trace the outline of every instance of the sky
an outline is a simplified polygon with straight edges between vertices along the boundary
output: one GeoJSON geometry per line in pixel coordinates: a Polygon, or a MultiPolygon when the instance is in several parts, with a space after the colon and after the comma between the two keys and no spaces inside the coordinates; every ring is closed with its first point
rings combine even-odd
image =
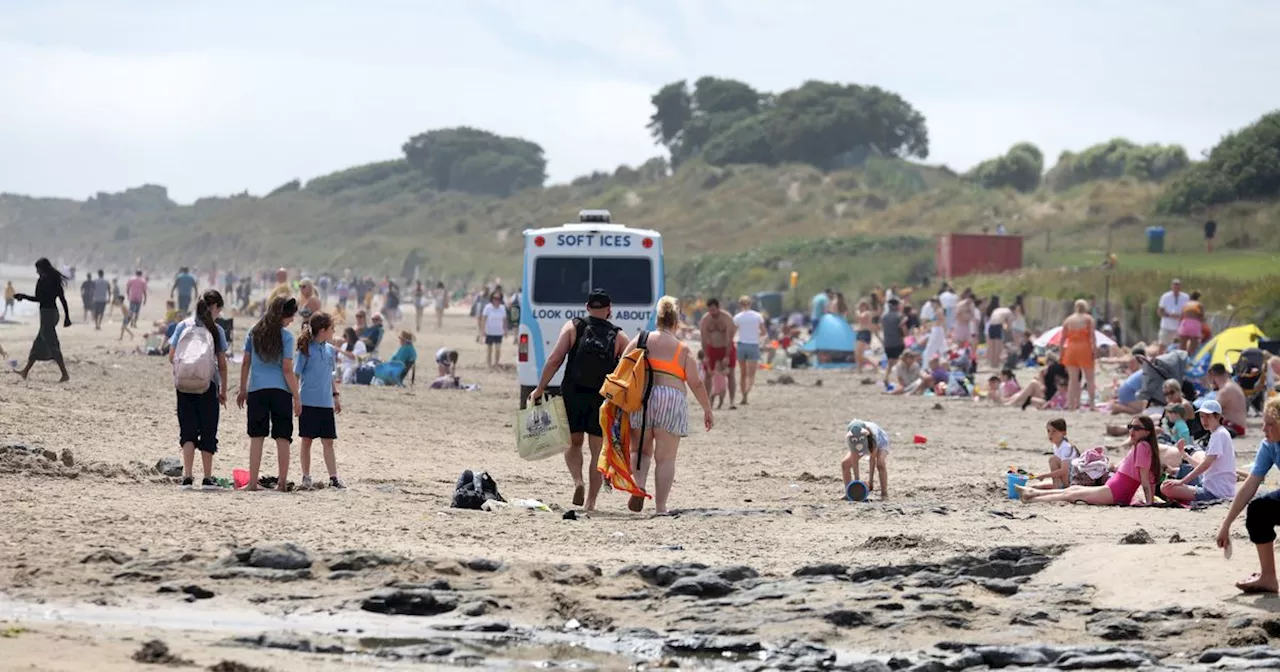
{"type": "Polygon", "coordinates": [[[534,140],[546,150],[551,184],[663,154],[647,132],[651,95],[665,83],[708,75],[740,79],[764,91],[781,91],[812,79],[875,85],[897,92],[926,116],[930,139],[929,161],[964,170],[1020,141],[1035,142],[1051,163],[1063,149],[1076,150],[1119,135],[1138,142],[1181,143],[1196,158],[1228,132],[1280,107],[1274,72],[1280,67],[1280,40],[1273,39],[1280,3],[1243,0],[965,0],[876,0],[270,0],[0,0],[0,192],[78,198],[149,183],[165,185],[177,202],[246,191],[260,195],[294,178],[305,180],[359,164],[400,157],[405,139],[434,128],[467,125],[534,140]]]}

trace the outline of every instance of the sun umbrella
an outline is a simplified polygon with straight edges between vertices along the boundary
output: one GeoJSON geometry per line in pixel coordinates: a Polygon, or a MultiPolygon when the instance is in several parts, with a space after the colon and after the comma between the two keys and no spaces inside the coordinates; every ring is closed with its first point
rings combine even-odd
{"type": "Polygon", "coordinates": [[[1202,371],[1207,372],[1208,368],[1214,364],[1221,363],[1230,368],[1238,357],[1238,351],[1250,348],[1257,347],[1259,340],[1266,338],[1265,334],[1254,324],[1249,324],[1231,328],[1219,333],[1199,350],[1192,359],[1192,365],[1197,372],[1202,371]]]}
{"type": "MultiPolygon", "coordinates": [[[[1034,345],[1042,348],[1050,346],[1061,346],[1063,338],[1063,330],[1060,325],[1043,333],[1034,341],[1034,345]]],[[[1096,342],[1098,346],[1105,346],[1112,347],[1117,345],[1114,340],[1100,331],[1095,330],[1096,342]]]]}

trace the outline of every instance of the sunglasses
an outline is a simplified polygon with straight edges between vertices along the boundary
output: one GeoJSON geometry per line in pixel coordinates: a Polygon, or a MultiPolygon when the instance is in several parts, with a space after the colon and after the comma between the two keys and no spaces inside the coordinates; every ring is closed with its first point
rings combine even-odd
{"type": "Polygon", "coordinates": [[[1141,431],[1145,431],[1147,429],[1140,425],[1129,425],[1127,428],[1129,432],[1141,431]]]}

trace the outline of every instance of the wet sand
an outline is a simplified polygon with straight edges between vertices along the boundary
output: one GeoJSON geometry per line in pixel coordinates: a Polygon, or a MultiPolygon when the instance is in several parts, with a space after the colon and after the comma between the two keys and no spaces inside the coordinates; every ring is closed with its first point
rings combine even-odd
{"type": "MultiPolygon", "coordinates": [[[[713,432],[696,431],[682,443],[670,517],[629,514],[622,494],[602,493],[599,513],[565,521],[573,489],[561,459],[527,463],[515,455],[512,423],[518,402],[514,371],[487,372],[471,319],[451,313],[442,332],[426,324],[417,344],[421,363],[415,388],[345,387],[338,425],[339,470],[350,488],[286,494],[182,491],[150,467],[177,453],[173,387],[165,359],[132,354],[143,338],[118,342],[118,317],[97,332],[82,323],[78,298],[72,300],[73,328],[60,331],[73,381],[59,385],[54,365],[39,363],[26,383],[7,370],[0,378],[0,442],[51,451],[56,458],[0,456],[0,631],[0,658],[27,670],[137,669],[130,656],[146,638],[164,638],[179,655],[207,666],[225,658],[279,670],[399,664],[356,651],[380,649],[347,640],[341,654],[302,653],[245,645],[226,647],[216,613],[276,616],[322,613],[383,622],[505,624],[531,655],[494,651],[481,659],[517,666],[573,656],[543,645],[546,633],[569,631],[574,650],[602,669],[672,657],[699,666],[672,637],[753,638],[770,646],[796,638],[851,656],[927,651],[939,642],[1091,644],[1109,639],[1090,618],[1169,606],[1207,610],[1181,629],[1144,627],[1143,636],[1169,653],[1195,654],[1213,645],[1226,645],[1233,615],[1263,620],[1280,605],[1274,598],[1240,598],[1230,584],[1256,569],[1256,557],[1238,522],[1233,560],[1225,561],[1211,540],[1226,510],[1135,509],[1023,504],[1006,500],[1003,474],[1010,465],[1043,471],[1049,454],[1043,426],[1055,413],[1011,410],[973,401],[886,397],[847,371],[791,371],[795,385],[768,385],[783,372],[761,372],[749,407],[719,412],[713,432]],[[889,501],[841,502],[844,425],[854,416],[879,421],[892,436],[889,501]],[[1020,557],[1052,558],[1017,576],[1016,595],[999,594],[962,571],[946,585],[927,585],[920,577],[959,556],[996,557],[1016,547],[1032,547],[1020,557]],[[467,468],[489,470],[508,499],[539,498],[557,511],[461,511],[448,508],[455,480],[467,468]],[[232,551],[287,540],[316,562],[303,576],[241,570],[232,551]],[[632,565],[676,566],[697,562],[726,577],[726,594],[675,594],[650,572],[619,572],[632,565]],[[390,616],[361,611],[368,597],[385,590],[433,591],[456,607],[434,617],[390,616]],[[460,349],[463,381],[481,385],[479,392],[429,390],[432,352],[445,345],[460,349]],[[376,567],[334,571],[350,549],[395,559],[376,567]],[[144,620],[149,610],[178,608],[198,616],[190,624],[144,620]],[[936,599],[961,600],[961,620],[938,620],[936,599]],[[80,604],[136,615],[96,620],[75,615],[80,604]],[[1120,536],[1141,527],[1156,541],[1150,545],[1119,545],[1120,536]],[[816,578],[793,578],[795,571],[822,563],[844,566],[816,578]],[[496,573],[466,567],[472,557],[499,561],[496,573]],[[189,584],[211,591],[214,597],[186,602],[189,584]],[[644,647],[648,634],[626,630],[647,627],[665,645],[644,647]],[[57,621],[30,605],[69,610],[57,621]],[[470,617],[461,612],[476,601],[493,603],[470,617]],[[868,577],[867,568],[894,568],[894,576],[868,577]],[[861,625],[835,612],[869,613],[861,625]]],[[[223,413],[216,476],[248,464],[243,412],[232,404],[223,413]]],[[[1069,437],[1083,448],[1101,444],[1108,415],[1068,414],[1069,437]]],[[[12,358],[24,361],[36,324],[0,325],[0,342],[12,358]]],[[[353,636],[296,625],[264,625],[246,617],[243,631],[310,630],[316,638],[353,636]]],[[[1249,439],[1236,440],[1238,464],[1250,463],[1260,434],[1254,419],[1249,439]]],[[[443,666],[477,663],[457,652],[428,659],[443,666]]],[[[152,300],[142,323],[158,318],[162,300],[152,300]]],[[[290,480],[299,480],[296,438],[290,480]]],[[[314,473],[324,475],[317,446],[314,473]]],[[[276,464],[269,447],[263,465],[276,464]]]]}

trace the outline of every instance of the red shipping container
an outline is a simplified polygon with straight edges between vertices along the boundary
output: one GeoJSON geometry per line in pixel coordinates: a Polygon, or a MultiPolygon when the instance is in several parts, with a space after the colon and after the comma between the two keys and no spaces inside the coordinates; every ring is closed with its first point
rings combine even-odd
{"type": "Polygon", "coordinates": [[[1021,269],[1023,240],[1021,236],[973,234],[946,234],[938,238],[935,262],[937,272],[940,278],[947,280],[972,274],[982,274],[999,273],[1021,269]]]}

